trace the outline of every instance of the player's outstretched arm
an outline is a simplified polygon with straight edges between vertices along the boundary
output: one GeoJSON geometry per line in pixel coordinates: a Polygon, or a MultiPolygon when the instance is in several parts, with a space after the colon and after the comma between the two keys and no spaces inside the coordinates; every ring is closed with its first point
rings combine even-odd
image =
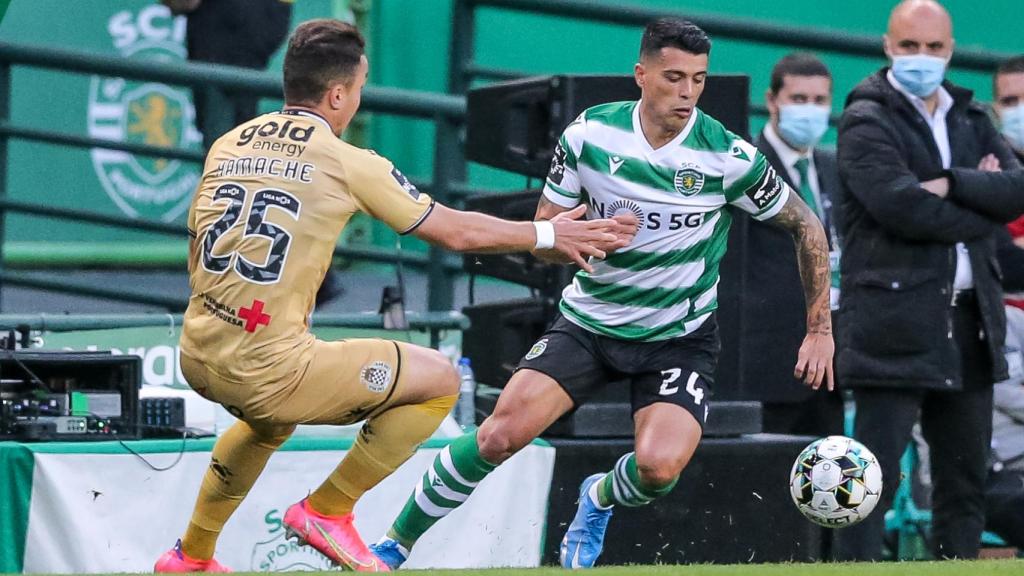
{"type": "Polygon", "coordinates": [[[581,206],[568,212],[562,217],[550,222],[515,222],[501,219],[475,212],[463,212],[436,204],[433,210],[415,230],[414,235],[430,243],[458,252],[509,252],[530,251],[536,248],[550,248],[589,271],[588,257],[605,258],[605,253],[599,246],[607,244],[614,244],[617,238],[613,231],[617,223],[612,219],[578,220],[585,212],[585,206],[581,206]]]}
{"type": "Polygon", "coordinates": [[[829,294],[830,288],[830,275],[827,239],[823,228],[817,217],[795,193],[790,193],[785,205],[770,221],[790,232],[796,242],[799,270],[807,304],[807,334],[800,348],[794,375],[816,390],[824,383],[830,391],[834,388],[833,373],[834,344],[832,334],[829,294]]]}
{"type": "MultiPolygon", "coordinates": [[[[597,245],[598,249],[608,254],[629,244],[637,234],[639,222],[635,216],[631,212],[622,214],[616,214],[612,218],[616,225],[611,230],[616,236],[614,241],[597,245]]],[[[565,208],[552,202],[542,195],[539,201],[534,219],[539,221],[546,220],[556,222],[570,215],[575,210],[579,210],[583,207],[565,208]]],[[[540,259],[549,262],[566,264],[572,261],[556,250],[550,249],[546,250],[534,250],[534,254],[540,259]]]]}

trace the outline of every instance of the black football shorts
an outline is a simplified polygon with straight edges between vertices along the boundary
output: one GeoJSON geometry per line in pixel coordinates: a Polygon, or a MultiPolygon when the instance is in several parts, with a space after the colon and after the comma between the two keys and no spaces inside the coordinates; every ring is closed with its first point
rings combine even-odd
{"type": "Polygon", "coordinates": [[[554,379],[568,394],[577,408],[590,399],[610,382],[626,381],[630,387],[631,408],[634,414],[643,407],[659,402],[665,402],[679,405],[691,413],[702,427],[707,419],[709,398],[720,347],[716,319],[712,314],[697,331],[682,337],[652,342],[634,342],[596,334],[580,327],[559,315],[550,327],[523,358],[516,369],[533,369],[554,379]]]}

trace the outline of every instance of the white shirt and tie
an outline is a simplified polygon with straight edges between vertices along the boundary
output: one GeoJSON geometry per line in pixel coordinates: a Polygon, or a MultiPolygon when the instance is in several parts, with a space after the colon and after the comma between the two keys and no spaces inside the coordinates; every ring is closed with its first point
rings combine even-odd
{"type": "Polygon", "coordinates": [[[804,153],[795,150],[785,143],[775,130],[771,123],[766,123],[763,130],[765,138],[775,151],[779,158],[796,190],[799,191],[803,183],[798,165],[798,161],[807,160],[807,179],[814,198],[817,215],[822,222],[822,202],[817,173],[813,157],[813,148],[808,148],[804,153]]]}
{"type": "MultiPolygon", "coordinates": [[[[887,79],[892,86],[903,95],[922,116],[928,125],[940,154],[943,169],[949,169],[951,165],[951,152],[946,117],[953,105],[953,98],[944,87],[938,87],[938,104],[934,112],[930,114],[923,100],[907,91],[896,79],[891,69],[887,74],[887,79]]],[[[957,263],[953,289],[958,290],[968,290],[974,287],[972,270],[968,251],[964,243],[958,242],[956,246],[957,263]]]]}
{"type": "MultiPolygon", "coordinates": [[[[814,161],[813,146],[802,152],[794,149],[786,143],[778,134],[770,122],[764,125],[763,133],[766,141],[775,151],[789,178],[798,193],[815,212],[818,218],[823,224],[826,222],[817,171],[814,161]],[[805,176],[813,202],[804,197],[804,180],[805,176]]],[[[838,244],[835,240],[835,232],[831,231],[830,267],[833,272],[838,271],[840,263],[840,252],[838,244]]],[[[838,309],[840,293],[837,274],[833,274],[830,292],[830,308],[834,310],[838,309]]]]}

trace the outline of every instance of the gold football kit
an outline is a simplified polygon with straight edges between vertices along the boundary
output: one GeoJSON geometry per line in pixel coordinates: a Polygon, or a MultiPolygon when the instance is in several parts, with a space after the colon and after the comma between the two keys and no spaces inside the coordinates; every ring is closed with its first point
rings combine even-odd
{"type": "Polygon", "coordinates": [[[309,320],[317,291],[331,263],[337,239],[352,215],[363,211],[402,234],[413,231],[432,211],[433,199],[417,190],[387,159],[339,140],[323,117],[307,111],[286,110],[257,117],[219,138],[210,150],[188,218],[190,236],[189,271],[192,291],[181,337],[182,373],[195,390],[247,420],[270,425],[351,423],[384,410],[401,382],[401,343],[370,339],[324,342],[309,333],[309,320]]]}

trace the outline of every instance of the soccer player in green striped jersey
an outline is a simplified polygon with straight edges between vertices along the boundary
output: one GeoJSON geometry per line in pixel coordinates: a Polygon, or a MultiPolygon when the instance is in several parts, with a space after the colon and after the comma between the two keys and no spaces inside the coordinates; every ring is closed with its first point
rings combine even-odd
{"type": "Polygon", "coordinates": [[[710,41],[701,28],[679,19],[660,19],[646,26],[634,74],[641,91],[640,101],[611,103],[590,108],[566,128],[557,145],[536,217],[545,220],[585,203],[590,217],[614,218],[634,236],[630,244],[592,262],[592,271],[580,271],[563,293],[559,317],[525,356],[501,395],[493,413],[478,429],[455,440],[436,458],[386,536],[373,549],[391,568],[398,568],[422,533],[466,499],[491,470],[529,443],[559,417],[581,405],[610,380],[628,380],[635,424],[635,450],[621,457],[613,470],[596,473],[582,481],[578,511],[561,544],[561,565],[571,568],[591,567],[598,558],[613,505],[641,506],[670,491],[699,444],[708,412],[707,398],[720,350],[716,322],[718,268],[726,248],[731,207],[785,228],[794,237],[807,305],[807,334],[797,354],[795,374],[811,387],[832,386],[833,344],[829,304],[830,279],[826,236],[816,215],[777,175],[761,153],[696,107],[707,75],[710,41]]]}

